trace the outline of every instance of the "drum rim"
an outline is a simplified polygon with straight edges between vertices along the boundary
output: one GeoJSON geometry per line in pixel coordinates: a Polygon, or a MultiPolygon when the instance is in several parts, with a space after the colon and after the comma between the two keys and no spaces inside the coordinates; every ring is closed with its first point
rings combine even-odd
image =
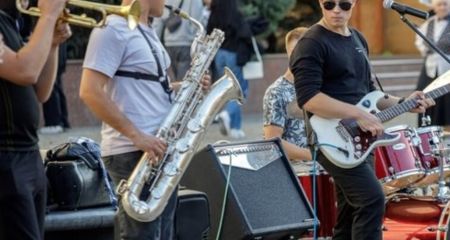
{"type": "Polygon", "coordinates": [[[443,128],[441,126],[433,125],[435,126],[420,127],[415,129],[418,134],[420,134],[430,132],[434,130],[437,132],[441,132],[441,133],[443,132],[443,128]]]}
{"type": "Polygon", "coordinates": [[[405,188],[412,185],[417,182],[421,179],[425,177],[425,170],[419,169],[413,169],[405,171],[399,175],[403,177],[408,177],[416,175],[423,175],[417,179],[417,180],[406,185],[401,187],[399,187],[388,185],[389,182],[393,182],[400,179],[398,178],[400,177],[392,178],[394,177],[379,179],[379,180],[382,184],[386,184],[386,186],[393,188],[398,188],[400,189],[405,188]],[[388,180],[390,181],[385,181],[388,180]]]}
{"type": "Polygon", "coordinates": [[[396,132],[402,130],[409,130],[411,129],[408,125],[404,124],[400,124],[402,125],[398,125],[386,128],[385,131],[386,132],[390,133],[392,132],[396,132]]]}

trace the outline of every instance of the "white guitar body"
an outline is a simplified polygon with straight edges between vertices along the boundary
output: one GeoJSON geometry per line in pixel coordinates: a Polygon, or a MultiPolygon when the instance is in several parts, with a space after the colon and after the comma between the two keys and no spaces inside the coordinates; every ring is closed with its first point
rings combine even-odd
{"type": "MultiPolygon", "coordinates": [[[[353,119],[342,120],[340,119],[327,119],[314,115],[310,120],[312,128],[316,134],[319,147],[322,153],[334,164],[342,168],[354,168],[363,162],[374,148],[378,146],[384,146],[393,144],[399,141],[400,137],[398,133],[394,134],[386,133],[382,136],[376,137],[372,137],[370,133],[366,133],[361,130],[353,119]]],[[[375,91],[366,95],[357,105],[360,108],[367,112],[373,113],[377,113],[381,111],[377,108],[377,103],[379,99],[385,96],[385,94],[379,91],[375,91]]]]}

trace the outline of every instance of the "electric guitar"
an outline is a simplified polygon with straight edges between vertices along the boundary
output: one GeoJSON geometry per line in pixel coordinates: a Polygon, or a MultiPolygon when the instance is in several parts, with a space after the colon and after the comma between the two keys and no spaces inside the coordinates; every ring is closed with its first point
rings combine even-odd
{"type": "MultiPolygon", "coordinates": [[[[328,119],[313,115],[310,120],[312,128],[316,134],[319,147],[323,154],[334,164],[342,168],[352,168],[361,164],[375,147],[395,144],[400,138],[400,134],[396,133],[385,133],[381,136],[377,136],[373,137],[370,132],[364,132],[359,127],[355,119],[328,119]]],[[[385,122],[394,118],[417,107],[417,99],[410,99],[381,111],[376,106],[379,99],[385,96],[385,92],[375,91],[366,95],[356,106],[368,112],[373,114],[381,120],[381,122],[385,122]]],[[[447,83],[430,91],[425,94],[426,98],[431,98],[435,99],[450,92],[450,70],[441,77],[434,81],[445,80],[447,83]]]]}

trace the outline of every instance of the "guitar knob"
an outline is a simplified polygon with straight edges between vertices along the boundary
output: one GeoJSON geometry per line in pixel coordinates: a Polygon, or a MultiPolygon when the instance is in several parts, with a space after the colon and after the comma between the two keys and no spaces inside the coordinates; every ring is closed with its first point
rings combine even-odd
{"type": "Polygon", "coordinates": [[[355,146],[357,150],[361,150],[362,149],[362,145],[360,144],[358,144],[355,146]]]}
{"type": "Polygon", "coordinates": [[[354,139],[355,142],[360,142],[361,140],[362,139],[358,136],[354,137],[354,139]]]}

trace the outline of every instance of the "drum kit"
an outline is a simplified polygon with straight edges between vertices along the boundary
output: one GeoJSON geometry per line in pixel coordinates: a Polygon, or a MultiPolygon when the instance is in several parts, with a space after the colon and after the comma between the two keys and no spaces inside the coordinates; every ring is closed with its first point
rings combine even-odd
{"type": "MultiPolygon", "coordinates": [[[[431,126],[415,128],[402,125],[386,129],[386,131],[400,134],[400,141],[394,145],[379,147],[374,151],[375,158],[374,162],[375,172],[386,195],[386,208],[383,226],[383,239],[388,240],[415,239],[438,239],[445,239],[450,240],[450,193],[449,189],[450,177],[450,134],[444,132],[442,127],[436,126],[431,126]]],[[[337,215],[337,206],[333,179],[318,163],[315,172],[311,162],[302,162],[294,165],[294,169],[305,192],[313,207],[313,177],[316,176],[316,211],[320,224],[316,235],[321,239],[331,239],[337,215]]]]}

